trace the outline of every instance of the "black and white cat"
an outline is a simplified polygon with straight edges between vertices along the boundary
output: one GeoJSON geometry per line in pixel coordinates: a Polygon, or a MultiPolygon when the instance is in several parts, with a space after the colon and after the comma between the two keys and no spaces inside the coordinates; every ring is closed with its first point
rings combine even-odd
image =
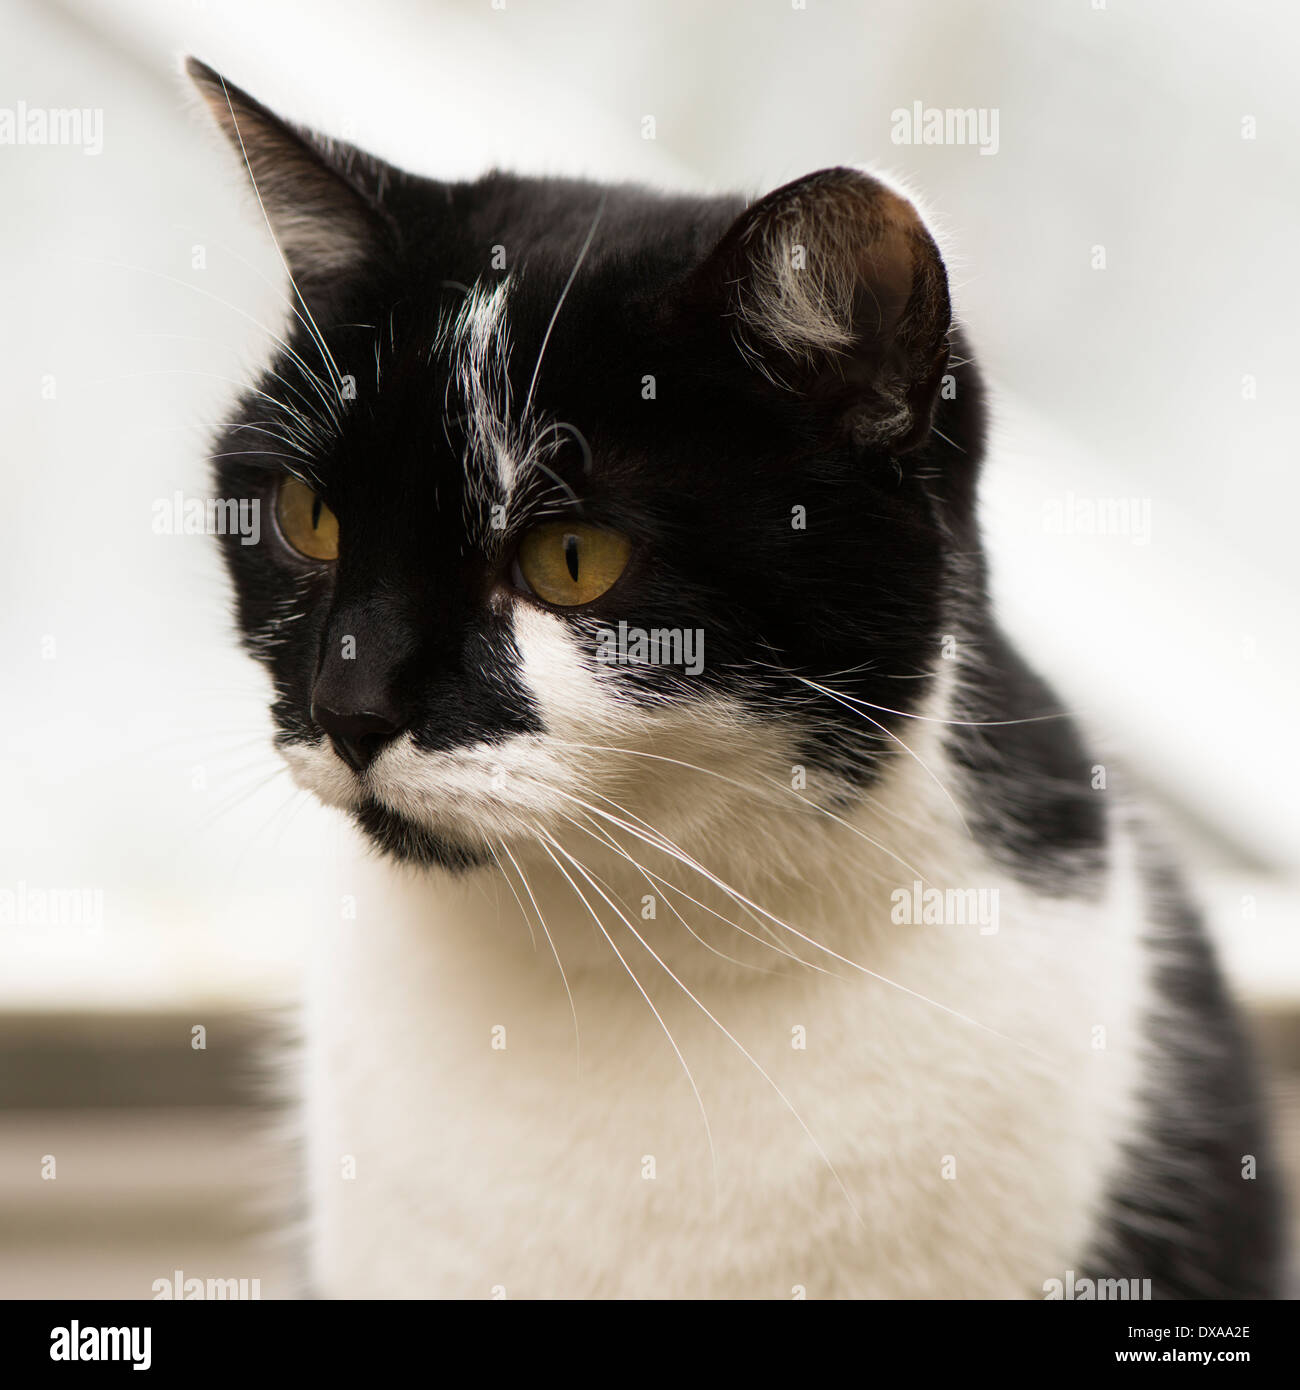
{"type": "Polygon", "coordinates": [[[277,746],[300,784],[349,815],[382,853],[383,890],[357,921],[323,922],[307,997],[302,1077],[313,1287],[328,1296],[1044,1297],[1083,1277],[1149,1281],[1154,1297],[1268,1296],[1280,1261],[1276,1187],[1242,1037],[1202,930],[1159,846],[1043,685],[1002,638],[988,600],[974,502],[984,431],[981,383],[953,319],[941,255],[912,202],[875,177],[843,167],[811,174],[753,203],[493,173],[470,184],[420,179],[286,123],[194,60],[188,70],[245,165],[293,280],[286,337],[217,446],[220,495],[258,499],[275,521],[259,545],[226,545],[245,645],[272,677],[277,746]]]}

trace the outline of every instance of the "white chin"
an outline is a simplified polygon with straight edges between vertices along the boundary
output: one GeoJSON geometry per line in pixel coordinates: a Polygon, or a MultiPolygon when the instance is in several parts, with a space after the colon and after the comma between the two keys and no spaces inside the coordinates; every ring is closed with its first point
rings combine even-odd
{"type": "Polygon", "coordinates": [[[290,744],[281,750],[295,784],[315,795],[323,804],[343,809],[353,809],[363,799],[358,779],[326,743],[314,745],[290,744]]]}

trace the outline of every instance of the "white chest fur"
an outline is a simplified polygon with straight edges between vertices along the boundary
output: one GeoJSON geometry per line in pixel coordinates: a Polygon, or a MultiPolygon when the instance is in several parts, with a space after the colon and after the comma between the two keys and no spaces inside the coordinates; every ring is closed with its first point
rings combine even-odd
{"type": "MultiPolygon", "coordinates": [[[[553,864],[525,862],[528,881],[566,971],[573,1009],[551,948],[530,908],[537,948],[506,882],[489,872],[458,882],[400,877],[384,865],[348,866],[351,889],[365,874],[357,920],[335,923],[320,940],[308,998],[305,1090],[315,1278],[324,1295],[493,1297],[583,1296],[902,1297],[1034,1296],[1078,1262],[1116,1145],[1132,1122],[1144,980],[1130,870],[1116,845],[1108,893],[1090,905],[1039,898],[996,873],[970,845],[941,863],[921,850],[911,857],[929,886],[997,889],[995,932],[974,922],[899,923],[896,892],[912,890],[911,875],[862,840],[864,820],[799,882],[764,887],[761,917],[689,874],[677,881],[702,903],[822,967],[796,965],[663,890],[652,921],[641,915],[652,884],[625,863],[582,856],[608,897],[566,863],[609,938],[553,864]],[[708,944],[750,963],[736,967],[710,953],[666,906],[670,899],[708,944]],[[775,924],[779,919],[839,954],[817,951],[775,924]]],[[[919,768],[902,766],[915,806],[934,799],[919,768]]]]}

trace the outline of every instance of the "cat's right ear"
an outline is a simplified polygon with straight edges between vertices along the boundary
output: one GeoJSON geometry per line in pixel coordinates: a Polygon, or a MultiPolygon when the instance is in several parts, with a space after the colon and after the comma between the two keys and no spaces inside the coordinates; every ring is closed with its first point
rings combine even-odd
{"type": "Polygon", "coordinates": [[[694,276],[687,294],[699,321],[710,321],[731,338],[724,350],[738,353],[772,387],[806,401],[810,407],[863,444],[897,454],[917,447],[927,439],[947,361],[952,316],[945,269],[938,249],[914,205],[881,180],[852,168],[832,168],[804,177],[769,194],[743,212],[694,276]]]}
{"type": "Polygon", "coordinates": [[[392,232],[379,197],[392,169],[351,146],[329,140],[306,129],[290,125],[200,60],[189,56],[184,68],[241,162],[300,296],[313,308],[325,308],[334,289],[367,260],[392,232]]]}

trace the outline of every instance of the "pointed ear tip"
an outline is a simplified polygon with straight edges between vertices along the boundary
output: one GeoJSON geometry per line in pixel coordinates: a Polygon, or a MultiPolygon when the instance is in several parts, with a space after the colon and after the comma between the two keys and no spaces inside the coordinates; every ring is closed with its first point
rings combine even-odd
{"type": "Polygon", "coordinates": [[[181,72],[189,79],[193,93],[208,111],[221,122],[235,89],[230,88],[221,74],[200,59],[192,55],[184,55],[180,63],[181,72]]]}
{"type": "Polygon", "coordinates": [[[182,56],[180,62],[181,69],[196,86],[202,87],[220,84],[221,80],[220,75],[212,68],[196,56],[187,54],[182,56]]]}

